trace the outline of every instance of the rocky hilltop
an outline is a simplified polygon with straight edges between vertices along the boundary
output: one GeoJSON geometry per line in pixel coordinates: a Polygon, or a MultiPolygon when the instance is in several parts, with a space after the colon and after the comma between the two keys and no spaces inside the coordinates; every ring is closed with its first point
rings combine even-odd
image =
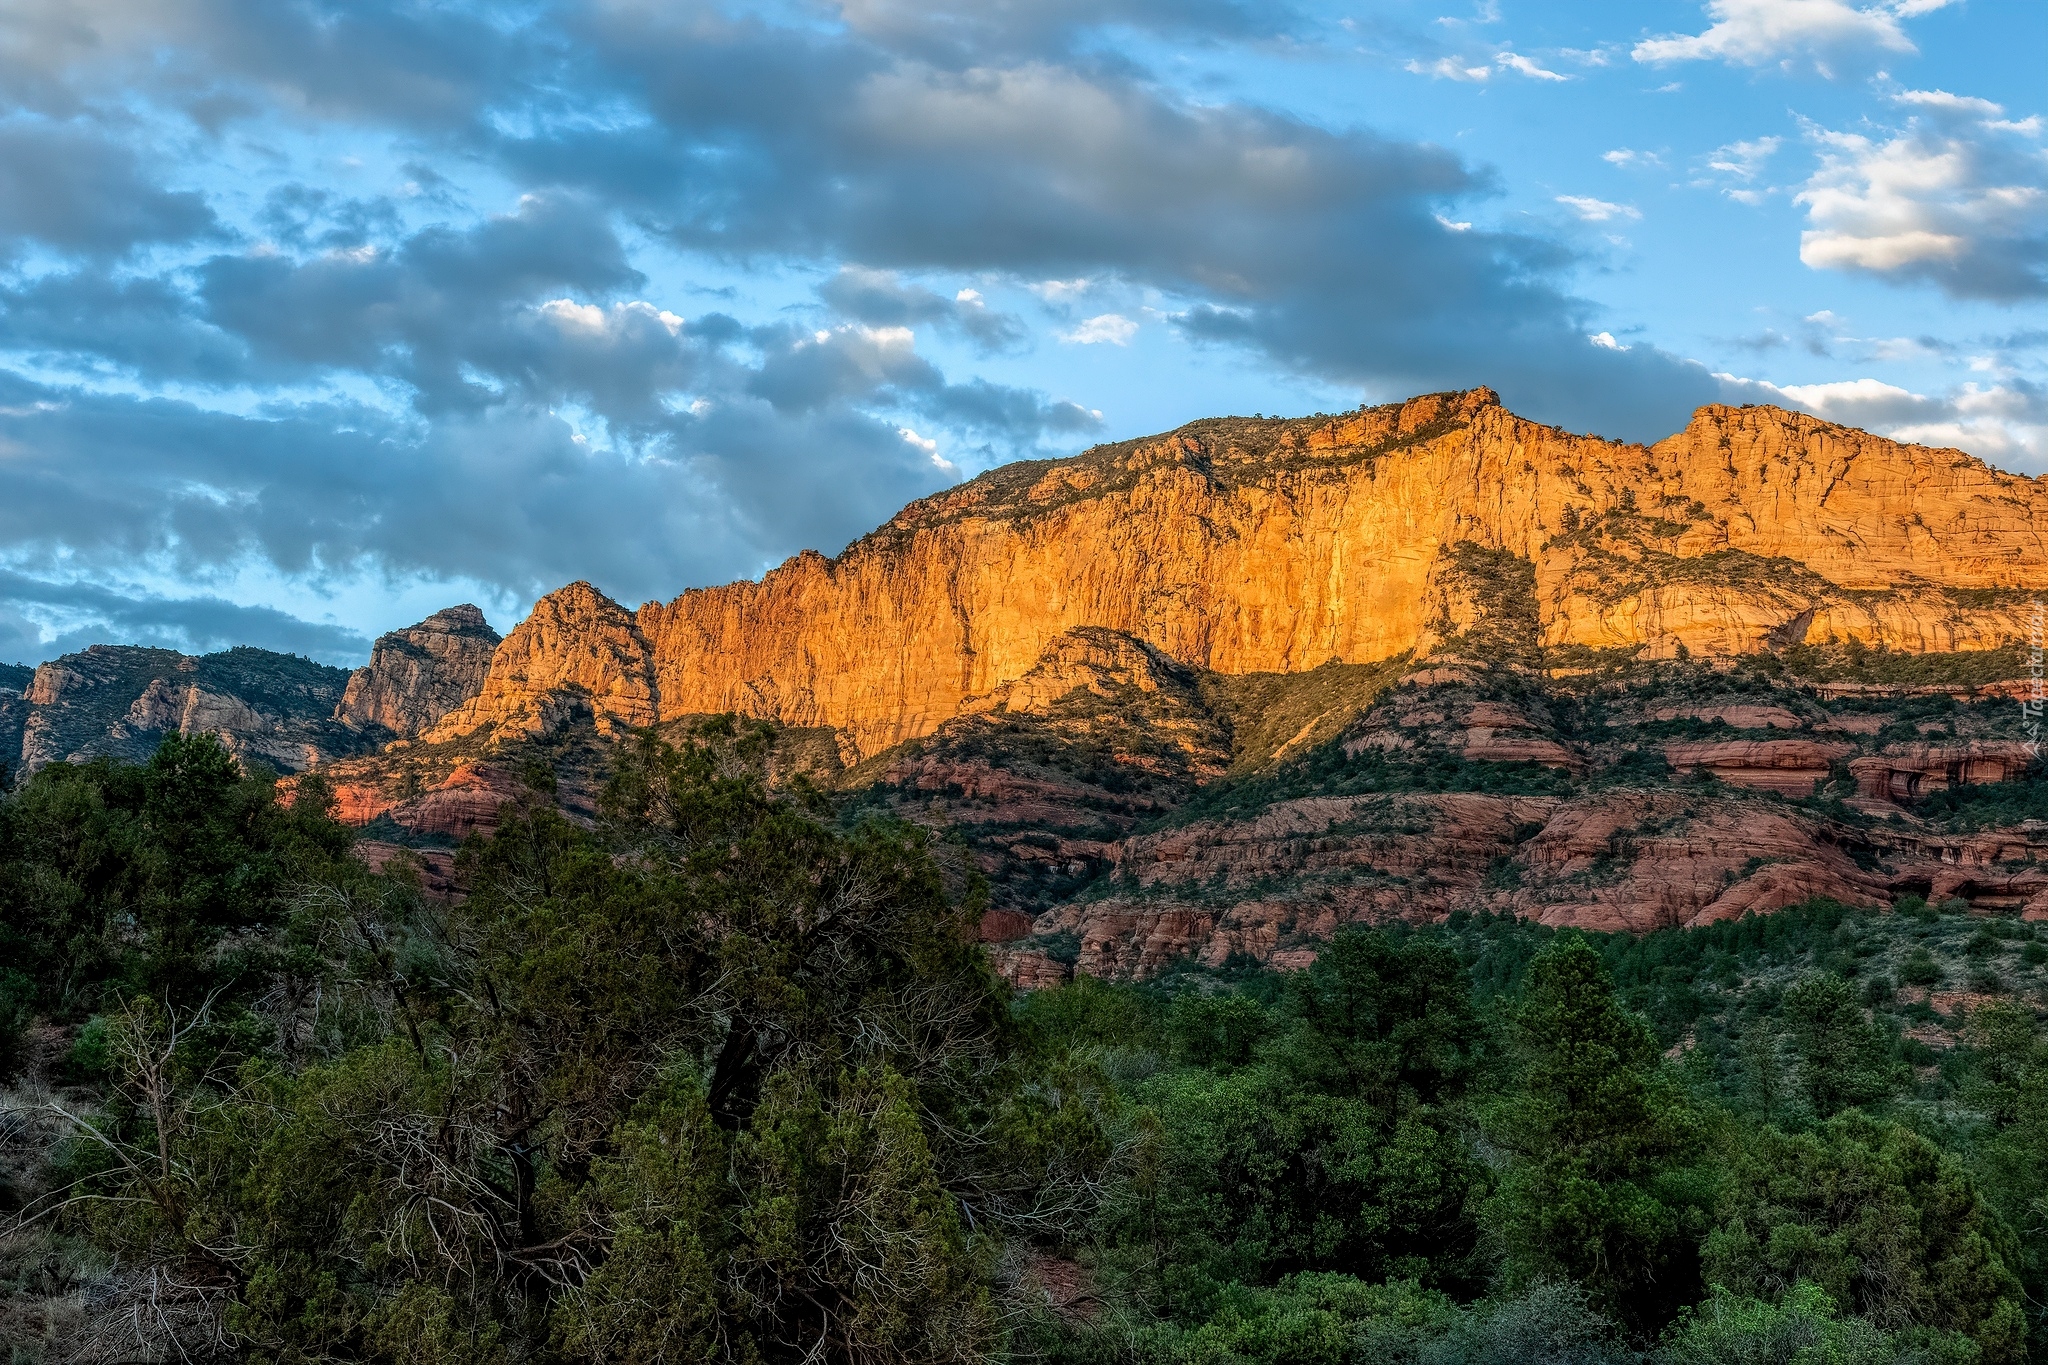
{"type": "Polygon", "coordinates": [[[1962,452],[1909,446],[1772,407],[1702,407],[1684,431],[1648,447],[1578,435],[1516,417],[1481,389],[1314,419],[1215,419],[1061,460],[1011,464],[912,506],[834,559],[807,552],[763,577],[626,610],[581,583],[552,594],[499,648],[479,694],[426,733],[439,742],[490,730],[532,735],[587,709],[604,728],[721,711],[835,731],[850,763],[931,732],[1034,667],[1050,642],[1078,626],[1114,630],[1182,665],[1221,674],[1286,673],[1475,649],[1532,663],[1543,651],[1633,649],[1652,657],[1742,654],[1809,641],[1852,640],[1912,653],[1984,650],[2026,634],[2027,595],[2048,563],[2048,484],[1995,471],[1962,452]]]}
{"type": "Polygon", "coordinates": [[[238,757],[292,773],[416,735],[477,694],[499,638],[474,605],[444,610],[416,626],[380,637],[367,667],[350,672],[291,655],[244,647],[196,657],[165,649],[97,645],[39,666],[0,671],[0,762],[11,773],[32,771],[48,763],[106,756],[137,760],[152,754],[164,733],[215,733],[238,757]]]}
{"type": "Polygon", "coordinates": [[[368,665],[352,673],[334,717],[355,730],[402,738],[420,734],[475,697],[482,687],[494,652],[502,639],[473,604],[450,607],[407,629],[386,634],[376,641],[368,665]]]}

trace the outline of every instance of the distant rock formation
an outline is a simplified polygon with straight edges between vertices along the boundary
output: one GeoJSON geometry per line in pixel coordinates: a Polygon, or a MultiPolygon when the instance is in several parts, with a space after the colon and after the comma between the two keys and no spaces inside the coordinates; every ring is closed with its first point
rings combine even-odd
{"type": "MultiPolygon", "coordinates": [[[[756,581],[698,590],[629,612],[580,582],[547,597],[498,649],[480,694],[430,729],[437,741],[480,732],[531,735],[587,710],[608,728],[728,711],[802,727],[833,727],[854,760],[935,731],[1037,666],[1048,643],[1079,627],[1115,630],[1179,665],[1227,675],[1305,672],[1325,663],[1372,664],[1405,654],[1508,662],[1563,647],[1724,656],[1833,637],[1917,653],[1986,649],[2026,635],[2026,600],[2048,566],[2048,483],[1997,472],[1964,453],[1906,445],[1776,408],[1702,407],[1684,431],[1648,447],[1565,433],[1506,413],[1489,389],[1424,397],[1328,419],[1213,419],[1065,459],[1009,465],[913,505],[832,560],[808,551],[756,581]]],[[[1480,745],[1521,743],[1510,725],[1480,745]]]]}
{"type": "Polygon", "coordinates": [[[298,657],[245,646],[197,657],[163,649],[98,644],[33,669],[20,693],[0,689],[0,760],[12,774],[28,773],[49,763],[107,756],[137,761],[150,757],[165,733],[215,733],[236,757],[290,772],[373,750],[396,738],[410,738],[477,694],[499,638],[476,607],[464,605],[440,612],[417,625],[378,639],[369,665],[352,673],[298,657]]]}
{"type": "Polygon", "coordinates": [[[375,642],[369,664],[353,672],[334,717],[352,728],[406,738],[421,734],[478,694],[501,636],[489,626],[479,608],[466,604],[439,611],[413,627],[383,635],[375,642]]]}
{"type": "Polygon", "coordinates": [[[19,698],[0,698],[0,757],[14,773],[28,772],[53,762],[108,756],[139,761],[153,753],[165,733],[215,733],[238,758],[293,772],[362,748],[362,738],[332,718],[347,683],[348,672],[294,656],[243,647],[198,657],[155,648],[97,645],[41,665],[19,698]]]}

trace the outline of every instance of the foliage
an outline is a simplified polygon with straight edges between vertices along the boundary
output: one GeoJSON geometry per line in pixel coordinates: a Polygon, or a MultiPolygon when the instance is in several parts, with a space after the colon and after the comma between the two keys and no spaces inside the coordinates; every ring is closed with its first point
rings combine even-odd
{"type": "MultiPolygon", "coordinates": [[[[2043,1350],[2048,1256],[2048,1036],[2018,989],[1947,1016],[1892,983],[1990,970],[2030,983],[2037,928],[1905,899],[1888,915],[1818,900],[1771,915],[1640,936],[1561,933],[1501,914],[1338,931],[1301,972],[1184,970],[1143,984],[1091,980],[1013,998],[972,935],[985,888],[939,871],[927,835],[799,789],[785,799],[763,790],[762,735],[706,723],[620,751],[595,829],[562,816],[537,782],[457,858],[462,899],[431,902],[402,868],[377,876],[354,858],[314,779],[286,807],[208,740],[170,740],[149,764],[92,763],[44,770],[0,802],[0,1041],[41,1038],[2,1139],[29,1116],[67,1137],[0,1181],[0,1199],[26,1223],[0,1242],[0,1325],[35,1284],[94,1287],[71,1349],[105,1358],[565,1365],[586,1361],[1458,1362],[2011,1362],[2043,1350]]],[[[1288,781],[1519,782],[1535,776],[1434,760],[1396,766],[1314,757],[1288,781]]],[[[1282,788],[1220,783],[1250,801],[1282,788]]],[[[39,1340],[17,1365],[60,1358],[39,1340]]]]}
{"type": "Polygon", "coordinates": [[[1492,1219],[1506,1247],[1510,1275],[1522,1281],[1558,1276],[1589,1287],[1600,1303],[1635,1325],[1655,1325],[1667,1319],[1695,1294],[1694,1225],[1707,1192],[1702,1177],[1686,1168],[1699,1143],[1699,1119],[1659,1068],[1655,1042],[1646,1024],[1620,1007],[1600,955],[1580,937],[1567,935],[1533,960],[1526,999],[1514,1018],[1516,1041],[1525,1062],[1521,1083],[1488,1115],[1488,1132],[1515,1158],[1491,1204],[1492,1219]]]}
{"type": "Polygon", "coordinates": [[[1977,1342],[1987,1362],[2020,1359],[2026,1332],[2020,1286],[2011,1268],[2018,1250],[2014,1237],[1977,1190],[1962,1164],[1927,1139],[1903,1127],[1851,1111],[1807,1132],[1785,1133],[1769,1128],[1746,1133],[1726,1164],[1728,1179],[1718,1211],[1718,1224],[1703,1245],[1707,1278],[1740,1294],[1775,1300],[1807,1281],[1883,1329],[1923,1326],[1960,1333],[1977,1342]]]}

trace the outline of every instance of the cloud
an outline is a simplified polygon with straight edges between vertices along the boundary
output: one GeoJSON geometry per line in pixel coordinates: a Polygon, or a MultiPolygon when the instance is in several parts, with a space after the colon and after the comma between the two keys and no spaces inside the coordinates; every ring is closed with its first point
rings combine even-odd
{"type": "Polygon", "coordinates": [[[1924,395],[1874,378],[1785,386],[1725,374],[1716,376],[1729,387],[1730,401],[1766,402],[1813,413],[1828,420],[1869,430],[1909,443],[1964,448],[1996,465],[2032,474],[2048,472],[2048,389],[2021,380],[1996,385],[1963,384],[1940,396],[1924,395]]]}
{"type": "Polygon", "coordinates": [[[1658,167],[1664,165],[1660,153],[1626,148],[1617,148],[1602,154],[1602,160],[1621,168],[1658,167]]]}
{"type": "MultiPolygon", "coordinates": [[[[934,335],[1016,356],[1033,340],[979,291],[1031,288],[1075,344],[1129,344],[1139,315],[1253,366],[1377,399],[1487,382],[1536,419],[1636,438],[1665,435],[1724,386],[1701,367],[1636,340],[1571,289],[1582,258],[1545,228],[1486,229],[1496,177],[1446,148],[1278,111],[1147,69],[1114,34],[1135,29],[1184,43],[1286,41],[1306,22],[1293,10],[1219,0],[981,5],[895,0],[739,12],[705,3],[474,7],[246,0],[19,0],[0,39],[0,82],[28,109],[0,126],[79,138],[77,212],[0,201],[38,255],[35,271],[0,277],[0,478],[0,545],[17,571],[49,581],[182,580],[200,597],[264,574],[302,586],[463,582],[515,599],[581,576],[628,600],[752,573],[807,545],[831,550],[977,463],[1070,450],[1104,428],[1103,395],[1009,385],[929,349],[934,335]],[[728,301],[706,310],[712,287],[747,279],[728,301]]],[[[1520,54],[1490,50],[1467,79],[1557,76],[1520,54]]]]}
{"type": "Polygon", "coordinates": [[[1900,283],[1931,282],[1953,297],[2011,302],[2048,295],[2048,160],[2037,120],[2007,121],[1997,104],[1936,91],[1904,91],[1894,101],[1911,112],[1906,127],[1881,136],[1813,129],[1812,136],[1821,149],[1821,164],[1794,199],[1807,210],[1809,226],[1801,235],[1800,259],[1811,268],[1853,271],[1900,283]]]}
{"type": "Polygon", "coordinates": [[[338,666],[356,666],[366,660],[371,640],[343,626],[305,620],[270,607],[253,607],[210,596],[175,598],[137,588],[120,590],[89,582],[46,579],[0,568],[0,660],[39,663],[93,643],[145,645],[199,654],[243,644],[306,656],[338,666]]]}
{"type": "Polygon", "coordinates": [[[1623,361],[1587,353],[1588,307],[1559,287],[1575,257],[1558,243],[1528,234],[1458,230],[1460,203],[1493,194],[1493,179],[1441,148],[1324,126],[1239,102],[1192,101],[1118,66],[1064,67],[1042,62],[959,71],[826,41],[813,32],[621,6],[594,29],[608,57],[633,73],[651,121],[622,138],[595,139],[571,127],[505,136],[497,145],[506,166],[573,180],[583,192],[630,204],[679,248],[747,262],[862,262],[864,269],[1003,277],[1023,282],[1111,279],[1161,296],[1183,332],[1199,340],[1251,347],[1277,365],[1381,395],[1478,381],[1503,385],[1508,400],[1546,419],[1659,436],[1717,390],[1705,371],[1637,345],[1623,361]],[[1595,400],[1610,376],[1628,393],[1605,405],[1595,400]]]}
{"type": "Polygon", "coordinates": [[[1063,342],[1082,345],[1107,343],[1125,347],[1138,330],[1138,324],[1118,314],[1109,313],[1087,319],[1071,330],[1062,334],[1060,338],[1063,342]]]}
{"type": "Polygon", "coordinates": [[[1619,219],[1638,220],[1643,215],[1633,206],[1614,203],[1590,197],[1561,195],[1555,197],[1555,202],[1564,205],[1584,222],[1607,222],[1619,219]]]}
{"type": "Polygon", "coordinates": [[[1509,52],[1503,52],[1495,55],[1495,64],[1502,69],[1511,70],[1531,78],[1555,82],[1570,81],[1571,77],[1544,68],[1531,59],[1509,52]]]}
{"type": "Polygon", "coordinates": [[[59,253],[98,256],[120,255],[144,243],[189,241],[218,233],[219,225],[203,197],[194,191],[169,191],[147,177],[135,151],[88,124],[18,117],[0,121],[0,260],[17,251],[24,240],[39,243],[59,253]]]}
{"type": "Polygon", "coordinates": [[[1414,74],[1425,75],[1438,79],[1468,82],[1483,82],[1489,79],[1493,73],[1493,68],[1485,63],[1473,65],[1462,59],[1447,56],[1428,62],[1413,58],[1404,64],[1404,69],[1414,74]]]}
{"type": "Polygon", "coordinates": [[[1713,24],[1698,35],[1669,35],[1640,41],[1631,51],[1636,62],[1658,65],[1684,61],[1711,60],[1752,67],[1811,59],[1825,70],[1828,59],[1857,54],[1910,54],[1917,50],[1900,23],[1901,18],[1941,8],[1943,0],[1908,0],[1904,3],[1859,8],[1842,0],[1710,0],[1705,9],[1713,24]]]}
{"type": "Polygon", "coordinates": [[[962,288],[949,297],[923,287],[903,283],[895,272],[845,265],[817,291],[822,301],[839,313],[870,325],[893,326],[927,323],[965,335],[986,352],[1012,348],[1025,338],[1022,322],[1013,315],[990,309],[977,290],[962,288]]]}
{"type": "Polygon", "coordinates": [[[1782,144],[1783,139],[1775,136],[1767,136],[1749,140],[1741,140],[1722,145],[1707,155],[1708,170],[1745,182],[1753,181],[1760,172],[1764,163],[1771,158],[1782,144]]]}
{"type": "Polygon", "coordinates": [[[1303,23],[1297,7],[1283,3],[1248,3],[1243,0],[1035,0],[1021,4],[961,4],[945,0],[842,0],[836,7],[842,20],[857,34],[928,59],[968,64],[993,58],[1041,57],[1068,54],[1089,35],[1109,27],[1140,30],[1171,37],[1202,39],[1259,39],[1284,35],[1303,23]]]}

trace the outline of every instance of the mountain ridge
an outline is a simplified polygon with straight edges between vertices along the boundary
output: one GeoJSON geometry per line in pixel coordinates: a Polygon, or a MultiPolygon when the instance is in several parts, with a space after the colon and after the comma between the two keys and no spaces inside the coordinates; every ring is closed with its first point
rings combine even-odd
{"type": "Polygon", "coordinates": [[[1061,460],[1004,467],[914,503],[832,559],[808,550],[761,577],[624,608],[581,582],[549,595],[503,645],[480,694],[429,733],[442,741],[490,727],[545,728],[550,694],[579,690],[601,723],[631,727],[682,715],[729,712],[840,732],[853,759],[935,730],[974,698],[1024,674],[1054,637],[1079,625],[1117,629],[1183,663],[1226,674],[1281,672],[1431,653],[1475,631],[1516,635],[1518,650],[1646,648],[1651,655],[1750,653],[1772,644],[1841,638],[1916,653],[1990,649],[2022,635],[2030,565],[2048,564],[2048,482],[2002,473],[1959,451],[1907,446],[1782,409],[1704,407],[1684,430],[1649,447],[1574,435],[1506,413],[1491,390],[1477,389],[1313,419],[1212,419],[1061,460]],[[1502,621],[1491,586],[1462,545],[1525,577],[1521,621],[1502,621]]]}

